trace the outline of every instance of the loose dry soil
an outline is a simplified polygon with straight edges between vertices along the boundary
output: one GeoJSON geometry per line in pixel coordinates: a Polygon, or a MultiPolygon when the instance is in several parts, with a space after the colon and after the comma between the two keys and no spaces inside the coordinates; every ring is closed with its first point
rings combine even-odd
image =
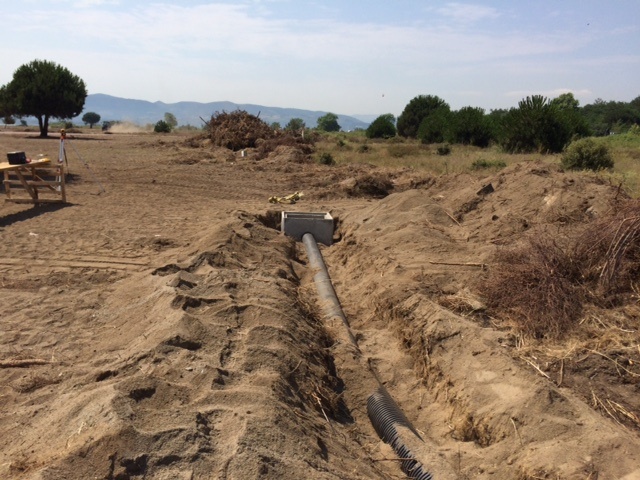
{"type": "MultiPolygon", "coordinates": [[[[544,162],[514,165],[498,173],[433,177],[410,170],[387,171],[364,165],[330,167],[314,164],[285,147],[261,161],[180,137],[145,135],[78,135],[67,142],[69,204],[63,207],[4,204],[0,212],[0,479],[405,479],[394,451],[378,438],[366,414],[367,398],[381,381],[425,441],[418,454],[436,478],[485,479],[640,479],[639,381],[640,371],[631,359],[625,366],[595,351],[574,358],[567,343],[555,345],[570,352],[548,362],[505,325],[485,315],[477,290],[497,249],[539,229],[561,232],[607,211],[618,189],[587,175],[564,173],[544,162]],[[330,212],[337,220],[334,246],[321,249],[360,350],[349,344],[342,324],[322,317],[304,247],[277,231],[280,210],[330,212]],[[270,205],[268,197],[304,191],[304,198],[295,205],[270,205]],[[381,199],[370,195],[375,178],[393,180],[391,194],[381,199]],[[495,190],[483,196],[476,193],[489,182],[495,190]]],[[[57,157],[58,139],[36,139],[24,133],[0,135],[2,149],[57,157]]],[[[640,330],[638,309],[626,309],[624,330],[640,330]]]]}

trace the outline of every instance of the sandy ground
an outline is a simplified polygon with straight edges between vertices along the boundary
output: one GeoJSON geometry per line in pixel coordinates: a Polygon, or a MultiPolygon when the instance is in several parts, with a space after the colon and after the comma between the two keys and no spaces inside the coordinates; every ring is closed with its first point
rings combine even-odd
{"type": "MultiPolygon", "coordinates": [[[[485,479],[640,479],[640,437],[636,426],[606,414],[593,399],[612,399],[633,415],[640,415],[638,371],[632,366],[621,370],[597,354],[555,365],[527,355],[508,328],[480,315],[483,301],[475,292],[497,248],[536,228],[565,229],[605,212],[617,189],[592,177],[563,173],[542,163],[514,166],[495,174],[431,177],[408,170],[382,172],[366,165],[333,167],[310,164],[286,148],[261,161],[173,137],[99,134],[72,138],[66,143],[70,175],[67,207],[36,207],[5,203],[0,214],[0,479],[404,479],[396,453],[379,439],[367,416],[366,401],[381,381],[423,439],[414,451],[436,478],[485,479]],[[349,343],[342,324],[323,317],[303,246],[277,231],[279,210],[330,211],[337,220],[334,246],[321,249],[360,350],[349,343]],[[359,178],[374,173],[393,179],[396,188],[384,199],[350,195],[359,178]],[[295,205],[272,205],[267,198],[303,190],[304,198],[295,205]],[[495,192],[478,196],[478,189],[490,182],[495,192]]],[[[58,140],[2,134],[2,149],[57,157],[58,140]]],[[[640,317],[627,315],[638,329],[640,317]]]]}

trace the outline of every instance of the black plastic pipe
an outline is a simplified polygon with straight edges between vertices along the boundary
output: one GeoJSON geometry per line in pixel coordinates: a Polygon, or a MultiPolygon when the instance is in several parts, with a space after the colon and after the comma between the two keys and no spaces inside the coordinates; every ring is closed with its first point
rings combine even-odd
{"type": "Polygon", "coordinates": [[[350,340],[355,347],[359,350],[356,340],[351,330],[347,319],[343,311],[331,281],[328,271],[321,254],[314,236],[310,233],[305,233],[302,238],[302,241],[305,246],[311,267],[315,271],[314,280],[325,314],[328,319],[335,318],[339,318],[346,328],[350,340]]]}
{"type": "Polygon", "coordinates": [[[379,436],[383,441],[391,446],[401,460],[401,470],[410,478],[418,480],[433,480],[433,475],[429,472],[424,470],[422,464],[416,459],[414,455],[403,442],[397,430],[396,425],[405,427],[412,431],[418,439],[423,440],[390,395],[381,384],[374,393],[370,395],[367,401],[367,412],[370,420],[379,436]]]}
{"type": "MultiPolygon", "coordinates": [[[[434,480],[430,472],[423,470],[422,465],[403,442],[397,430],[396,425],[406,427],[422,441],[421,437],[381,383],[374,393],[370,395],[367,401],[367,412],[370,420],[381,439],[392,447],[401,460],[401,470],[411,478],[418,480],[434,480]]],[[[339,318],[342,322],[354,347],[359,351],[356,339],[351,331],[348,321],[342,309],[329,275],[328,271],[313,234],[307,233],[302,236],[302,241],[305,247],[311,268],[315,271],[314,280],[327,319],[339,318]]]]}

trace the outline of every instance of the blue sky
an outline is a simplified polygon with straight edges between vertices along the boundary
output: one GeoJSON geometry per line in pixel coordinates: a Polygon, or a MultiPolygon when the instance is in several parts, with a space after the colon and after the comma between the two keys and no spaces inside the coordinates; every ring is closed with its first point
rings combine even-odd
{"type": "Polygon", "coordinates": [[[0,85],[9,82],[16,68],[37,58],[60,63],[85,81],[90,93],[103,93],[122,97],[171,103],[181,101],[227,101],[352,114],[400,114],[407,103],[418,94],[438,95],[456,109],[469,105],[486,108],[510,108],[526,95],[541,94],[551,98],[572,91],[583,106],[597,98],[627,102],[640,95],[640,0],[482,0],[466,2],[401,0],[324,0],[169,1],[163,0],[0,0],[4,38],[0,45],[0,85]]]}

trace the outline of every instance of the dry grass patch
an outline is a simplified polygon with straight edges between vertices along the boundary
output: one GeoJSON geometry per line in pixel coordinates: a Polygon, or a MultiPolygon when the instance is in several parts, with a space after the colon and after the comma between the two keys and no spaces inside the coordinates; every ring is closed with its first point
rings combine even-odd
{"type": "MultiPolygon", "coordinates": [[[[330,153],[338,164],[367,163],[378,167],[391,168],[410,168],[438,175],[476,171],[480,175],[485,175],[485,169],[478,169],[477,165],[487,165],[491,167],[498,165],[505,166],[520,162],[540,160],[540,154],[508,154],[500,151],[499,147],[482,148],[470,146],[452,145],[450,154],[445,156],[436,154],[438,145],[425,145],[416,140],[396,137],[388,140],[368,139],[356,134],[342,134],[338,137],[331,135],[322,135],[316,143],[317,151],[330,153]]],[[[559,162],[557,156],[545,156],[543,160],[551,162],[559,162]]]]}

